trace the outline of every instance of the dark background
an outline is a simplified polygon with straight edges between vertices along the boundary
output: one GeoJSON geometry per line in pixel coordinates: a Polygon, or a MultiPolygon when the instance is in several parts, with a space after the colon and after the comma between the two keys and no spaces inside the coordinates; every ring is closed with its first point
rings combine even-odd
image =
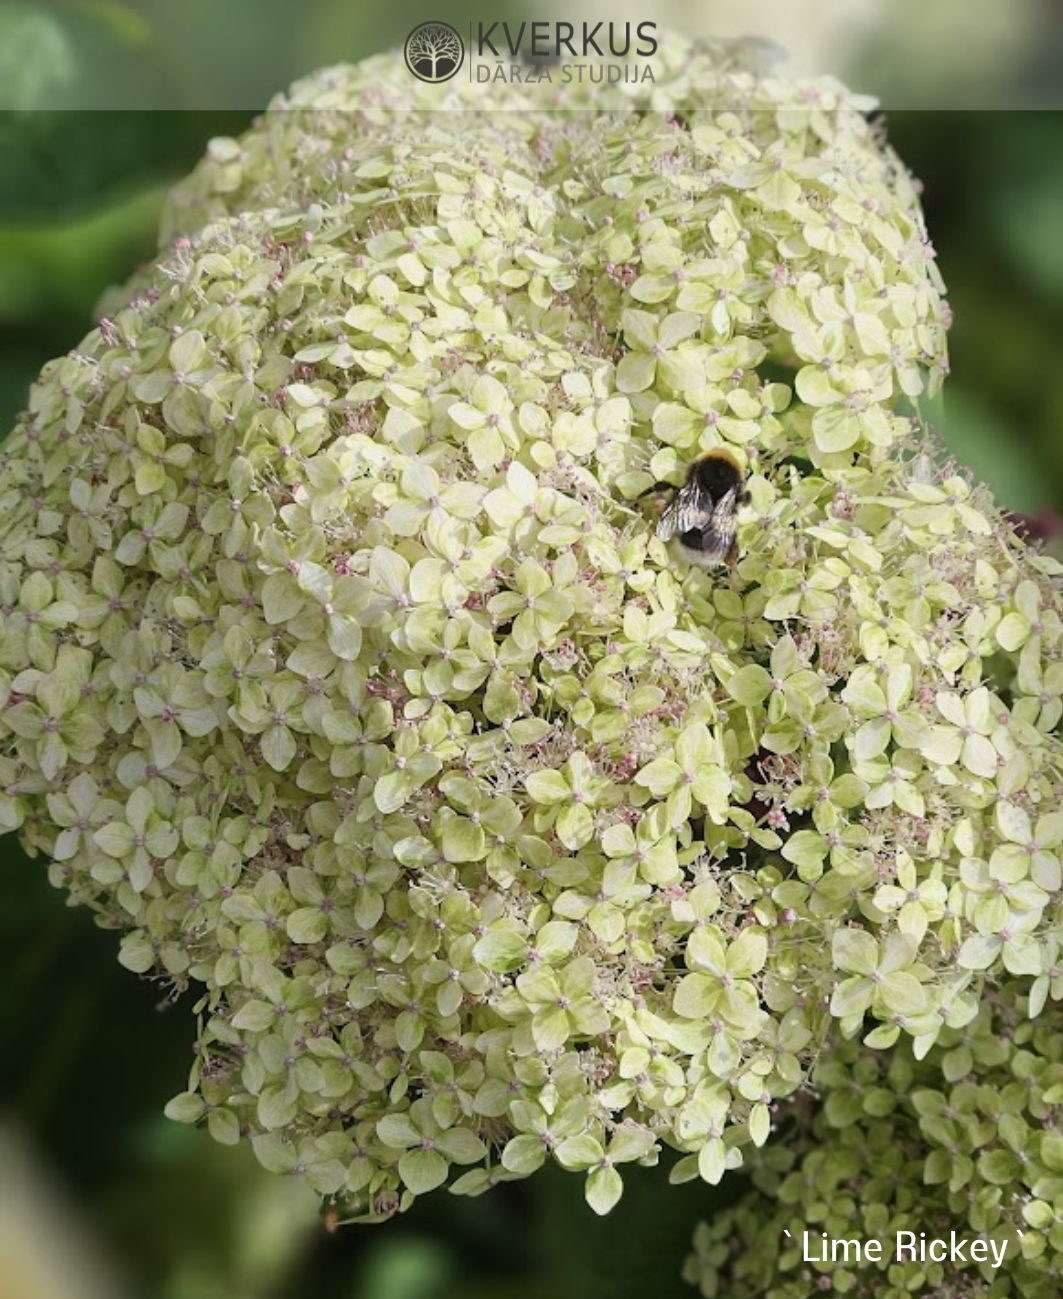
{"type": "MultiPolygon", "coordinates": [[[[471,1202],[437,1193],[389,1227],[323,1233],[309,1191],[259,1171],[247,1151],[217,1147],[202,1133],[169,1124],[160,1114],[166,1100],[185,1085],[193,1033],[187,1004],[161,1008],[159,990],[116,965],[116,942],[49,888],[42,862],[29,862],[9,837],[0,844],[0,1259],[11,1299],[119,1299],[123,1293],[161,1299],[470,1299],[690,1294],[678,1276],[694,1223],[738,1186],[668,1188],[665,1170],[637,1170],[617,1211],[601,1222],[583,1205],[581,1179],[552,1171],[471,1202]],[[18,1269],[39,1268],[33,1284],[18,1269]]],[[[75,345],[89,328],[98,295],[150,256],[164,187],[190,169],[212,135],[240,132],[270,95],[303,70],[400,43],[413,23],[409,14],[323,0],[284,6],[263,0],[254,23],[242,3],[190,0],[177,4],[64,3],[0,7],[0,203],[0,432],[10,427],[41,364],[75,345]],[[103,111],[120,81],[126,105],[180,104],[180,111],[103,111]]],[[[1063,112],[894,109],[886,96],[890,137],[925,189],[926,212],[955,315],[945,404],[937,414],[955,454],[993,486],[1004,507],[1030,514],[1063,510],[1063,112]]],[[[1052,31],[1035,29],[1011,51],[994,99],[1008,103],[1007,86],[1053,88],[1052,31]]],[[[933,85],[932,71],[903,59],[893,65],[895,101],[919,102],[933,85]]],[[[883,67],[872,44],[846,54],[850,81],[883,67]]],[[[458,25],[484,14],[451,3],[443,17],[458,25]]]]}

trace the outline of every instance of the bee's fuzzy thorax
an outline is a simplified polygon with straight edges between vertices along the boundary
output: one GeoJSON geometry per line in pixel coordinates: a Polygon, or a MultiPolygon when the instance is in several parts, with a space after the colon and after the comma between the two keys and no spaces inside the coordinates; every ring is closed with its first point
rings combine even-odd
{"type": "Polygon", "coordinates": [[[745,480],[745,473],[735,456],[730,452],[722,448],[716,448],[696,458],[689,466],[687,483],[696,482],[709,494],[717,500],[721,498],[732,488],[739,492],[745,480]]]}
{"type": "Polygon", "coordinates": [[[734,452],[729,448],[721,446],[712,448],[698,455],[690,466],[693,470],[701,461],[714,460],[723,461],[730,465],[740,474],[744,475],[745,471],[734,452]]]}

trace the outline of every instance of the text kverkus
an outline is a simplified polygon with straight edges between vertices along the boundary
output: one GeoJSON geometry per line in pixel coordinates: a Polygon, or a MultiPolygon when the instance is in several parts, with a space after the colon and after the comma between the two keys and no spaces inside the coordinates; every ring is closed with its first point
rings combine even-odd
{"type": "Polygon", "coordinates": [[[853,1264],[865,1261],[877,1263],[889,1258],[899,1262],[937,1262],[958,1267],[987,1263],[995,1270],[1003,1263],[1009,1241],[965,1237],[952,1230],[947,1237],[929,1237],[924,1232],[898,1231],[894,1238],[892,1256],[885,1253],[889,1243],[877,1238],[867,1240],[830,1238],[824,1233],[806,1231],[802,1233],[802,1261],[853,1264]]]}

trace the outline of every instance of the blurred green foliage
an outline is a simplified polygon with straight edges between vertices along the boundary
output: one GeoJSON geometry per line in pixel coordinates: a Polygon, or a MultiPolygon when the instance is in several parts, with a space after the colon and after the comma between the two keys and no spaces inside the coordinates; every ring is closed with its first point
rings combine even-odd
{"type": "Polygon", "coordinates": [[[1063,112],[891,112],[887,119],[891,140],[910,169],[925,183],[924,206],[955,316],[950,338],[952,370],[937,417],[955,454],[993,487],[1005,507],[1030,514],[1047,507],[1063,510],[1063,386],[1058,381],[1059,342],[1063,326],[1063,112]]]}
{"type": "MultiPolygon", "coordinates": [[[[50,890],[41,862],[28,862],[9,838],[0,843],[5,898],[0,911],[0,1039],[5,1045],[0,1100],[138,1293],[162,1299],[473,1299],[686,1294],[678,1273],[695,1221],[736,1188],[668,1187],[665,1169],[639,1170],[614,1215],[597,1221],[584,1206],[580,1180],[555,1171],[474,1201],[434,1195],[389,1228],[324,1234],[310,1193],[259,1172],[246,1152],[215,1147],[205,1135],[164,1122],[161,1107],[184,1083],[190,1061],[190,998],[174,1007],[116,965],[116,941],[50,890]]],[[[213,134],[238,132],[272,93],[302,71],[399,41],[421,15],[338,0],[308,0],[297,8],[282,0],[136,0],[57,0],[0,6],[0,185],[0,427],[9,428],[39,367],[82,338],[100,293],[151,256],[162,189],[192,166],[213,134]],[[43,104],[105,102],[109,81],[122,74],[135,103],[230,106],[182,112],[47,111],[43,104]]],[[[927,215],[954,307],[953,368],[940,418],[951,446],[1014,510],[1063,509],[1063,392],[1058,361],[1063,315],[1063,113],[965,113],[891,114],[890,136],[912,170],[924,179],[927,215]]],[[[466,3],[449,5],[448,20],[460,25],[474,12],[466,3]]]]}
{"type": "MultiPolygon", "coordinates": [[[[0,108],[189,109],[256,109],[298,76],[332,63],[361,57],[374,50],[400,44],[415,24],[438,15],[438,10],[401,0],[380,7],[352,0],[303,0],[296,6],[285,0],[135,0],[0,0],[0,108]]],[[[487,14],[471,0],[448,0],[445,19],[461,31],[487,14]]],[[[491,7],[491,20],[508,18],[522,6],[504,2],[491,7]]]]}

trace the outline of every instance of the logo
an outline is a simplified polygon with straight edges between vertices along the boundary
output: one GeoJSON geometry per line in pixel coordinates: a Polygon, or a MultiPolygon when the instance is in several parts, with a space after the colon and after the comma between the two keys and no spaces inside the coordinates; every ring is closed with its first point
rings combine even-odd
{"type": "Polygon", "coordinates": [[[455,28],[444,22],[426,22],[415,28],[407,38],[404,49],[405,63],[416,78],[428,83],[441,83],[453,77],[462,65],[465,55],[464,42],[455,28]]]}

